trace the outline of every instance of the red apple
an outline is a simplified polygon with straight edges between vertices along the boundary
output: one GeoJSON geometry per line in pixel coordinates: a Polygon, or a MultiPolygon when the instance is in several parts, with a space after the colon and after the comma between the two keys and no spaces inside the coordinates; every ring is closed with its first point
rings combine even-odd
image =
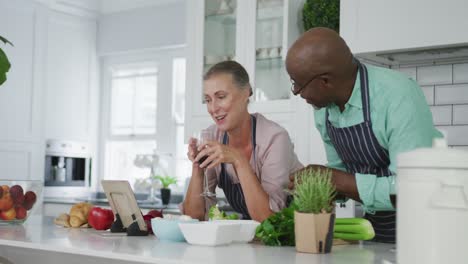
{"type": "Polygon", "coordinates": [[[147,215],[151,215],[153,217],[161,217],[162,219],[163,215],[163,211],[161,210],[150,210],[147,214],[147,215]]]}
{"type": "Polygon", "coordinates": [[[9,186],[5,185],[2,185],[1,188],[2,188],[4,192],[8,192],[9,190],[9,186]]]}
{"type": "Polygon", "coordinates": [[[3,188],[0,188],[0,200],[2,197],[4,192],[3,188]]]}
{"type": "Polygon", "coordinates": [[[22,204],[24,201],[24,193],[23,188],[19,185],[13,185],[9,190],[11,196],[13,200],[14,204],[22,204]]]}
{"type": "Polygon", "coordinates": [[[36,195],[33,191],[29,191],[24,195],[24,199],[23,206],[26,210],[30,210],[33,206],[36,201],[36,195]]]}
{"type": "Polygon", "coordinates": [[[20,205],[19,205],[15,207],[16,214],[16,218],[19,219],[25,219],[27,215],[27,212],[25,208],[20,205]]]}
{"type": "Polygon", "coordinates": [[[15,208],[11,207],[13,208],[8,209],[10,210],[2,211],[0,213],[0,218],[4,220],[12,220],[16,218],[16,212],[15,208]]]}
{"type": "Polygon", "coordinates": [[[4,191],[2,196],[0,199],[0,211],[6,211],[12,208],[13,206],[13,199],[12,199],[10,194],[7,190],[7,192],[4,191]]]}
{"type": "Polygon", "coordinates": [[[88,218],[88,222],[90,226],[97,230],[105,230],[109,229],[114,221],[114,215],[112,211],[112,210],[102,208],[98,207],[94,207],[89,211],[88,218]]]}

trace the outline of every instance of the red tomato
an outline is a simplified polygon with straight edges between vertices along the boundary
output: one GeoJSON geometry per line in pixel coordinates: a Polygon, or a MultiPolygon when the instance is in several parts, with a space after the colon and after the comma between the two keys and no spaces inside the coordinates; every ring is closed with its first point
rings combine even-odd
{"type": "Polygon", "coordinates": [[[88,222],[90,226],[97,230],[105,230],[109,229],[114,221],[114,215],[112,211],[112,210],[102,208],[98,207],[93,207],[90,211],[88,215],[88,222]]]}

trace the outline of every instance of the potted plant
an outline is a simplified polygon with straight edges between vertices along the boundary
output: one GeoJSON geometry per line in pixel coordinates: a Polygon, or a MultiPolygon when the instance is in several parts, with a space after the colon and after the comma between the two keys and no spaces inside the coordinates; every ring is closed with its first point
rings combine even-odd
{"type": "Polygon", "coordinates": [[[177,179],[174,177],[157,175],[153,177],[161,182],[163,188],[161,188],[161,197],[163,205],[167,205],[169,203],[171,194],[171,190],[169,188],[170,185],[173,184],[177,183],[177,179]]]}
{"type": "Polygon", "coordinates": [[[307,0],[304,4],[302,15],[303,15],[303,21],[305,32],[311,28],[316,27],[326,27],[334,30],[339,33],[340,12],[340,0],[307,0]]]}
{"type": "Polygon", "coordinates": [[[296,249],[298,252],[313,253],[328,253],[331,251],[333,239],[333,232],[335,219],[334,206],[334,202],[336,194],[336,190],[331,181],[331,170],[315,170],[310,168],[299,172],[296,176],[295,187],[292,193],[296,207],[294,214],[295,230],[295,239],[296,249]]]}
{"type": "MultiPolygon", "coordinates": [[[[6,55],[2,49],[0,47],[0,85],[2,85],[6,80],[6,74],[9,70],[11,66],[11,65],[6,55]]],[[[1,41],[5,44],[9,44],[13,46],[13,44],[6,39],[1,36],[0,37],[0,41],[1,41]]]]}

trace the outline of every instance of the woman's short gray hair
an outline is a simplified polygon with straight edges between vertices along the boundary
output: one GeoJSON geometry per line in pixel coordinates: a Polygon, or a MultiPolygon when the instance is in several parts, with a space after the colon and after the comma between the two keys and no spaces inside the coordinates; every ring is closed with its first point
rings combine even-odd
{"type": "MultiPolygon", "coordinates": [[[[242,65],[235,61],[224,61],[218,63],[214,65],[207,71],[203,77],[203,80],[207,80],[218,74],[230,74],[236,86],[237,86],[241,89],[247,88],[251,89],[249,81],[249,75],[245,69],[242,65]]],[[[253,91],[250,91],[251,96],[253,91]]]]}

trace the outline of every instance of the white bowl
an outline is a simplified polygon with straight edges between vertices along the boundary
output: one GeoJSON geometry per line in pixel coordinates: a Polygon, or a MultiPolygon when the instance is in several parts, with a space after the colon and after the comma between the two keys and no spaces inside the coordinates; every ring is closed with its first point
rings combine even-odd
{"type": "Polygon", "coordinates": [[[240,231],[240,224],[236,223],[223,222],[219,221],[214,222],[186,223],[179,223],[179,226],[184,236],[188,243],[196,245],[213,246],[224,245],[229,244],[238,238],[238,234],[240,231]]]}
{"type": "Polygon", "coordinates": [[[248,242],[252,241],[255,236],[256,229],[260,223],[256,221],[252,220],[217,220],[214,222],[220,222],[236,224],[240,224],[240,231],[237,235],[237,236],[234,240],[234,241],[241,242],[248,242]]]}

